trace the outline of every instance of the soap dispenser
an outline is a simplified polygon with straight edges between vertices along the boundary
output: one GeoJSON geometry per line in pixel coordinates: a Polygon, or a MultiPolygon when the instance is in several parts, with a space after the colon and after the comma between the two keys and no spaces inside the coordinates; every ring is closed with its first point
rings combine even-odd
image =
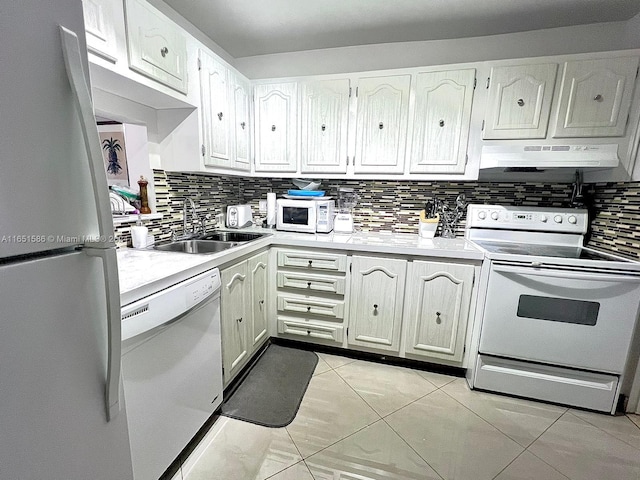
{"type": "Polygon", "coordinates": [[[137,220],[136,225],[131,228],[132,244],[134,248],[146,248],[147,242],[148,228],[142,224],[142,219],[140,213],[137,220]]]}

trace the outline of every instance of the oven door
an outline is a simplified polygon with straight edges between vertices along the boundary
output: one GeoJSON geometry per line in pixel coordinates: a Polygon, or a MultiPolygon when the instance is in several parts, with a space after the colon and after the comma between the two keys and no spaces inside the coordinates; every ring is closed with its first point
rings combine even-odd
{"type": "Polygon", "coordinates": [[[603,372],[623,373],[638,311],[640,295],[640,277],[629,274],[611,273],[585,269],[572,269],[522,266],[493,261],[490,271],[480,343],[480,353],[603,372]]]}

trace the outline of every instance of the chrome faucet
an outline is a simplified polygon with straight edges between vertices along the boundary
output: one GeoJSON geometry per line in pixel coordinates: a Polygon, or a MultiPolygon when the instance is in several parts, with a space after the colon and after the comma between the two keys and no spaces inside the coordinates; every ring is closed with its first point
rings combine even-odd
{"type": "Polygon", "coordinates": [[[171,234],[172,242],[181,239],[185,239],[197,234],[200,227],[201,229],[202,222],[197,214],[195,202],[190,197],[185,197],[183,201],[183,219],[182,236],[178,235],[176,231],[171,227],[171,234]],[[188,207],[191,206],[191,227],[189,231],[187,229],[188,223],[188,207]]]}

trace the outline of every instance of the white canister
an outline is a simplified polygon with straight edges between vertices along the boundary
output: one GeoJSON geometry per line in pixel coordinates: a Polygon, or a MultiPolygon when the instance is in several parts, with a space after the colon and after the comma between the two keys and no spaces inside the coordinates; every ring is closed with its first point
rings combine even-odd
{"type": "Polygon", "coordinates": [[[136,225],[131,228],[132,244],[134,248],[146,248],[148,241],[148,228],[142,224],[140,218],[136,225]]]}

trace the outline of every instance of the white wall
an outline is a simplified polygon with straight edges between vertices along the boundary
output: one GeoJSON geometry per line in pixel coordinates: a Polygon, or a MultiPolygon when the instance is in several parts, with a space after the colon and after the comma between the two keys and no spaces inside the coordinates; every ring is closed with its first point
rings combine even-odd
{"type": "Polygon", "coordinates": [[[233,64],[242,73],[252,79],[339,73],[472,62],[513,58],[518,58],[640,48],[640,14],[628,21],[586,25],[490,36],[448,40],[393,43],[326,49],[238,58],[233,64]]]}

